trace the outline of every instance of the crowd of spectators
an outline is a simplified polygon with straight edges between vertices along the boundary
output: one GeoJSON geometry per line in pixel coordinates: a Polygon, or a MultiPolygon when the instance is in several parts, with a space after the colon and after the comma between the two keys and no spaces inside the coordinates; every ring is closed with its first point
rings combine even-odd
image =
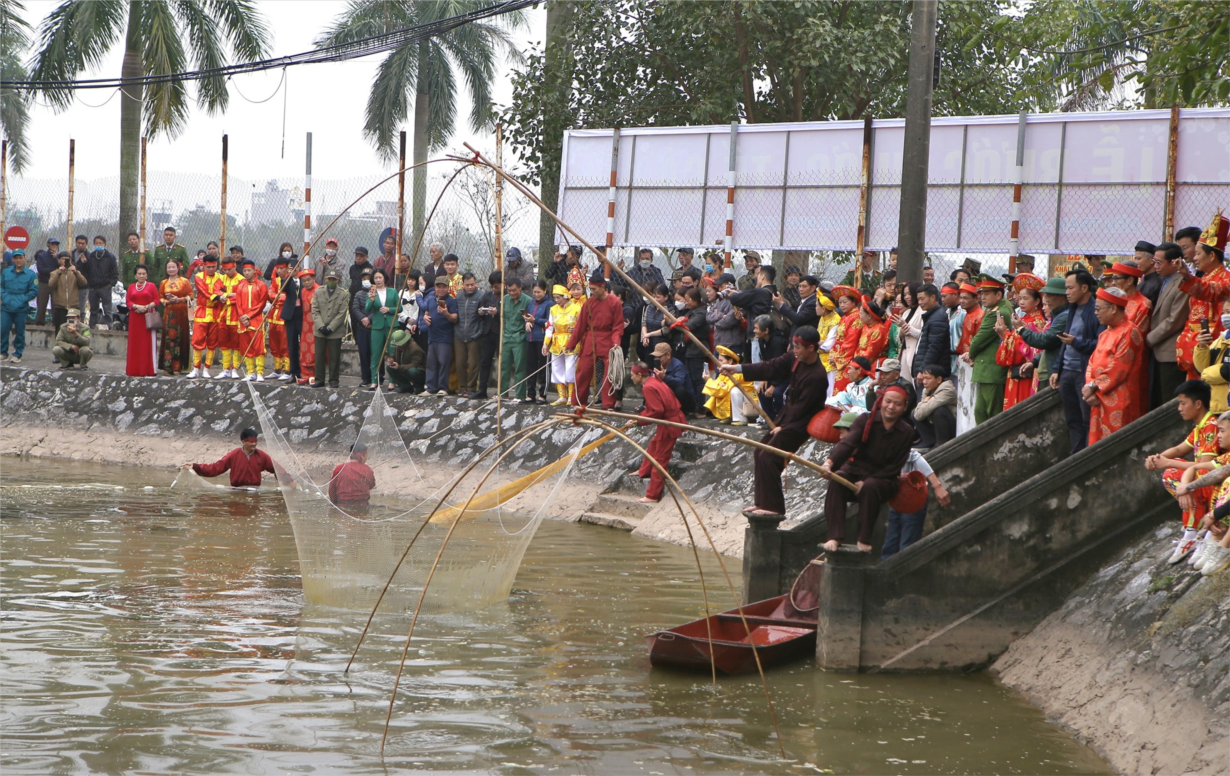
{"type": "MultiPolygon", "coordinates": [[[[30,270],[18,250],[3,273],[3,360],[21,361],[28,304],[36,299],[36,326],[51,309],[55,361],[64,369],[87,368],[92,351],[84,310],[94,326],[129,329],[128,374],[266,380],[266,354],[272,355],[272,378],[315,387],[338,387],[343,338],[354,339],[364,388],[486,401],[495,386],[512,402],[583,406],[623,407],[621,359],[641,364],[637,387],[651,377],[663,413],[739,426],[779,421],[766,441],[793,452],[811,435],[838,444],[825,463],[869,484],[858,494],[832,492],[834,517],[852,497],[860,503],[859,546],[865,548],[876,513],[898,485],[889,470],[934,478],[924,454],[1050,386],[1060,395],[1071,453],[1095,444],[1176,395],[1196,430],[1187,442],[1149,461],[1183,505],[1184,533],[1173,556],[1215,570],[1230,562],[1230,539],[1218,514],[1230,469],[1217,444],[1216,419],[1226,411],[1230,372],[1230,276],[1223,264],[1228,222],[1220,214],[1207,229],[1181,228],[1170,243],[1137,242],[1132,258],[1077,257],[1061,275],[1037,275],[1033,256],[1019,255],[1014,273],[993,277],[971,259],[939,285],[929,265],[919,281],[898,283],[895,250],[883,268],[871,251],[836,285],[787,265],[782,272],[749,250],[739,277],[711,253],[697,263],[693,249],[678,248],[676,269],[666,278],[645,248],[625,278],[585,265],[580,247],[571,246],[539,271],[512,247],[501,270],[479,279],[437,242],[421,270],[394,254],[390,237],[376,261],[359,245],[344,266],[336,239],[327,239],[323,255],[301,262],[287,243],[262,271],[235,245],[224,258],[212,243],[192,261],[169,227],[157,249],[144,253],[130,234],[129,251],[117,260],[102,237],[77,239],[74,253],[61,252],[52,237],[30,270]],[[113,311],[107,291],[122,275],[126,302],[113,311]]],[[[758,459],[755,513],[781,514],[781,457],[758,459]]],[[[892,554],[919,537],[923,515],[891,513],[892,554]]],[[[842,519],[830,517],[830,538],[843,539],[842,519]]]]}

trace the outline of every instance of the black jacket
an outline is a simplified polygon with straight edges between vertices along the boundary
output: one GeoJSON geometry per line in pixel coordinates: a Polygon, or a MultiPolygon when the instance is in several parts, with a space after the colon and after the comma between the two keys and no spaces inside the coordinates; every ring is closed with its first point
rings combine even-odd
{"type": "Polygon", "coordinates": [[[750,328],[756,317],[769,314],[772,309],[772,294],[767,288],[761,287],[735,293],[730,298],[732,305],[742,310],[750,328]]]}
{"type": "MultiPolygon", "coordinates": [[[[679,315],[679,320],[686,320],[686,328],[702,342],[708,343],[709,337],[709,327],[706,316],[707,309],[702,305],[679,315]]],[[[676,338],[675,352],[679,354],[686,342],[686,356],[690,358],[699,358],[704,357],[704,353],[681,329],[685,327],[681,325],[673,330],[673,334],[676,338]]]]}
{"type": "Polygon", "coordinates": [[[370,261],[361,265],[357,264],[352,264],[349,269],[349,275],[350,281],[349,292],[352,297],[361,292],[365,291],[362,286],[362,279],[363,269],[372,269],[374,273],[374,268],[370,261]]]}
{"type": "Polygon", "coordinates": [[[282,319],[286,325],[294,325],[302,322],[302,306],[295,303],[299,301],[300,285],[298,279],[289,276],[280,292],[286,294],[286,298],[283,304],[282,319]]]}
{"type": "Polygon", "coordinates": [[[943,305],[937,304],[933,309],[923,314],[922,329],[912,365],[912,377],[916,378],[924,367],[931,365],[943,365],[948,368],[951,363],[951,344],[948,318],[943,305]]]}
{"type": "Polygon", "coordinates": [[[780,313],[791,323],[790,331],[791,337],[800,326],[810,326],[818,328],[820,320],[816,308],[816,297],[813,295],[799,304],[796,309],[792,309],[788,302],[779,308],[780,313]]]}
{"type": "Polygon", "coordinates": [[[87,280],[88,285],[92,288],[112,287],[119,279],[118,263],[116,257],[108,249],[100,253],[89,252],[85,261],[78,264],[79,268],[87,280]]]}
{"type": "Polygon", "coordinates": [[[1052,374],[1061,375],[1064,369],[1063,361],[1070,346],[1080,355],[1081,363],[1080,371],[1083,376],[1089,359],[1096,348],[1099,336],[1104,329],[1098,321],[1095,312],[1094,299],[1092,295],[1085,305],[1078,307],[1068,304],[1069,315],[1064,328],[1064,333],[1069,334],[1078,315],[1083,320],[1085,336],[1074,341],[1072,345],[1061,345],[1057,354],[1055,366],[1052,370],[1052,374]]]}

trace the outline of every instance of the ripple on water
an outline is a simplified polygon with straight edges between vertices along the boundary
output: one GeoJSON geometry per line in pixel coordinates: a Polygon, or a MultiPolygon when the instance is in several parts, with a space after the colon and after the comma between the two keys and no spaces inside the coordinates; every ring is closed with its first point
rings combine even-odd
{"type": "MultiPolygon", "coordinates": [[[[629,773],[965,772],[1068,773],[1108,772],[1104,764],[987,677],[863,677],[845,682],[804,662],[769,675],[785,746],[797,763],[781,763],[757,678],[726,679],[716,688],[704,677],[649,670],[643,635],[701,615],[701,593],[690,551],[588,526],[546,522],[535,537],[508,603],[469,615],[426,616],[419,620],[398,691],[385,759],[378,757],[382,729],[410,618],[399,613],[379,615],[349,674],[344,672],[366,615],[303,605],[292,533],[277,494],[169,489],[172,472],[6,460],[0,497],[0,589],[4,647],[0,652],[0,725],[5,735],[0,770],[9,772],[340,773],[541,770],[629,773]]],[[[714,583],[709,592],[714,608],[731,606],[732,595],[714,583]]],[[[713,555],[702,553],[707,580],[722,579],[713,555]]]]}

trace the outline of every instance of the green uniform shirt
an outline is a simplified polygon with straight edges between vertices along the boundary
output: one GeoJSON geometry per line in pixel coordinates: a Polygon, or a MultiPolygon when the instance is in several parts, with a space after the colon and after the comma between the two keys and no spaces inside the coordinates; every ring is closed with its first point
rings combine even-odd
{"type": "Polygon", "coordinates": [[[857,288],[866,296],[871,297],[882,283],[882,275],[878,270],[874,270],[868,276],[859,269],[849,271],[843,278],[841,284],[857,288]]]}
{"type": "Polygon", "coordinates": [[[189,262],[188,252],[184,246],[177,243],[169,249],[164,243],[157,246],[153,252],[153,260],[149,268],[149,280],[157,284],[166,278],[165,266],[169,260],[175,260],[180,267],[180,276],[184,276],[184,271],[189,262]]]}
{"type": "Polygon", "coordinates": [[[995,329],[997,311],[1010,326],[1013,307],[1005,298],[995,308],[986,308],[979,329],[971,339],[968,352],[973,361],[972,381],[976,383],[1001,383],[1006,380],[1008,368],[996,364],[996,356],[1001,339],[995,329]]]}
{"type": "Polygon", "coordinates": [[[518,300],[514,301],[510,295],[506,294],[503,298],[503,333],[502,342],[506,344],[527,341],[527,333],[525,329],[525,320],[521,315],[527,311],[530,299],[528,294],[522,293],[518,300]]]}
{"type": "Polygon", "coordinates": [[[135,269],[142,262],[145,252],[128,251],[123,254],[120,260],[121,266],[121,276],[123,285],[125,290],[130,286],[135,283],[135,269]]]}

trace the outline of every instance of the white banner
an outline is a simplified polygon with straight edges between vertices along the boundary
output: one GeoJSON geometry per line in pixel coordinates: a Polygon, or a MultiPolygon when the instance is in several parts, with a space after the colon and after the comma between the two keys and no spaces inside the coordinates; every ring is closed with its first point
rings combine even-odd
{"type": "MultiPolygon", "coordinates": [[[[1040,254],[1128,254],[1137,240],[1162,241],[1164,229],[1170,114],[1169,110],[1028,115],[1024,136],[1020,252],[1040,254]]],[[[736,249],[853,250],[856,244],[863,137],[862,121],[739,125],[737,129],[732,247],[736,249]]],[[[731,126],[620,129],[613,245],[717,247],[725,234],[731,126]]],[[[927,251],[1008,254],[1019,116],[934,117],[931,128],[926,247],[927,251]]],[[[1230,109],[1184,109],[1179,114],[1175,168],[1174,227],[1205,226],[1220,207],[1230,209],[1230,109]]],[[[564,136],[559,212],[562,219],[596,245],[605,242],[613,134],[611,130],[572,130],[564,136]]],[[[897,243],[905,120],[873,121],[866,246],[885,251],[897,243]]]]}

